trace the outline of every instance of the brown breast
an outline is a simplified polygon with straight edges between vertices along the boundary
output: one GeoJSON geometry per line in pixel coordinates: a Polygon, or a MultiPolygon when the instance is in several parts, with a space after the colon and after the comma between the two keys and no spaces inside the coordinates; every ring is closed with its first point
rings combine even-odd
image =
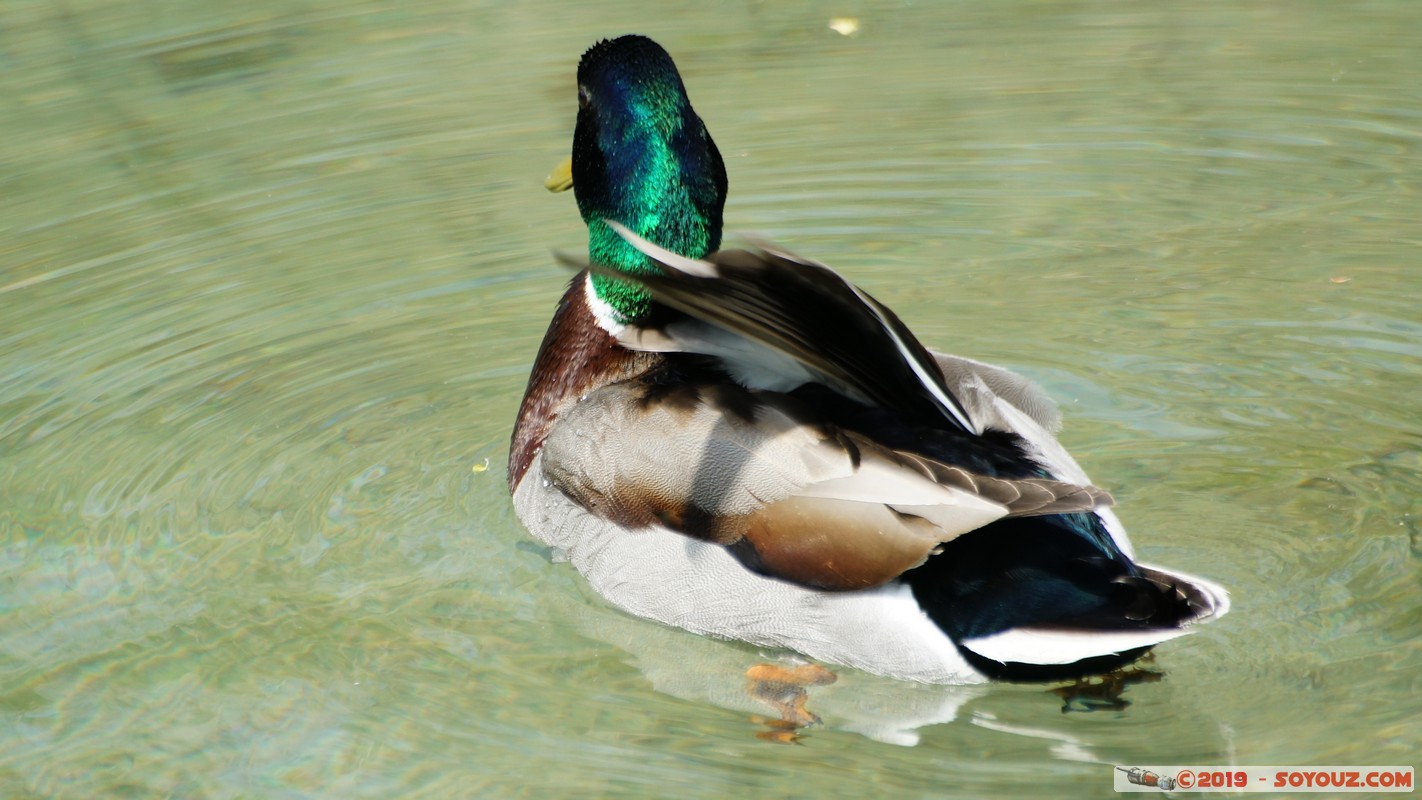
{"type": "Polygon", "coordinates": [[[567,406],[582,396],[602,386],[641,375],[661,361],[660,354],[631,351],[621,346],[598,325],[587,303],[585,286],[586,272],[579,272],[561,299],[540,347],[520,408],[511,441],[508,471],[510,492],[519,484],[552,425],[567,406]]]}

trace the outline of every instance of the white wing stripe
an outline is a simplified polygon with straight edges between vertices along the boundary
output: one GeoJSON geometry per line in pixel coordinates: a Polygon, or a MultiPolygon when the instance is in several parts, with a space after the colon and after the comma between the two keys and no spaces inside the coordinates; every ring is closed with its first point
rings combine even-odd
{"type": "Polygon", "coordinates": [[[851,283],[845,281],[855,293],[873,313],[885,331],[892,339],[895,345],[921,382],[929,391],[943,408],[966,430],[974,434],[981,434],[979,428],[966,414],[953,397],[947,394],[941,385],[910,350],[873,302],[866,297],[864,293],[851,283]]]}

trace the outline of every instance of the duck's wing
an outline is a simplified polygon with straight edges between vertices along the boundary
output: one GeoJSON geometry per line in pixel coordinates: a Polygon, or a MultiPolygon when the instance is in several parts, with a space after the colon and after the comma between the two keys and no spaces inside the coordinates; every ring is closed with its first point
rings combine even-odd
{"type": "Polygon", "coordinates": [[[945,384],[981,427],[998,427],[1007,431],[1007,420],[998,418],[1002,416],[991,408],[997,400],[1004,401],[1026,414],[1047,433],[1054,434],[1060,430],[1061,419],[1056,402],[1029,378],[1002,367],[959,356],[930,351],[944,377],[945,384]]]}
{"type": "MultiPolygon", "coordinates": [[[[651,243],[610,219],[607,224],[663,268],[663,272],[631,276],[651,290],[657,301],[769,349],[775,356],[788,356],[826,384],[865,401],[898,411],[906,420],[952,426],[971,433],[981,433],[978,426],[949,389],[935,359],[893,312],[830,268],[766,244],[755,251],[723,250],[704,260],[689,259],[651,243]]],[[[715,352],[732,362],[743,355],[754,361],[758,354],[715,352]]],[[[625,280],[630,276],[595,265],[591,268],[625,280]]],[[[646,346],[671,349],[676,346],[657,343],[646,346]]]]}
{"type": "Polygon", "coordinates": [[[921,563],[952,539],[1003,517],[1088,511],[1110,503],[1109,495],[1097,488],[1047,479],[1013,480],[989,477],[884,446],[826,423],[804,403],[780,393],[751,391],[723,379],[661,383],[650,377],[611,385],[591,393],[565,412],[543,445],[542,477],[594,514],[628,530],[659,526],[725,546],[750,569],[809,587],[832,590],[862,589],[884,584],[921,563]]]}

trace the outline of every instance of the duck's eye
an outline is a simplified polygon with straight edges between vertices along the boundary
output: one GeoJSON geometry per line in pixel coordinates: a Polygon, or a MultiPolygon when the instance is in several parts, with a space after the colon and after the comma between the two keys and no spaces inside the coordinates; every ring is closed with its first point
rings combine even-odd
{"type": "Polygon", "coordinates": [[[579,84],[578,91],[578,100],[579,108],[586,108],[589,102],[587,88],[579,84]]]}

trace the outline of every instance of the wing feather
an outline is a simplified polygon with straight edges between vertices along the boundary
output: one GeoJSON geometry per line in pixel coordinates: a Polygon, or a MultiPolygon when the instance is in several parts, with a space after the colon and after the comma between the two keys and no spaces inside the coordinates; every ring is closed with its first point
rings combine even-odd
{"type": "Polygon", "coordinates": [[[650,378],[611,385],[589,394],[569,409],[543,446],[544,477],[589,511],[634,529],[658,526],[726,546],[749,568],[806,586],[838,591],[878,586],[922,563],[945,543],[1002,517],[1087,510],[1109,502],[1109,495],[1096,488],[1043,479],[1014,480],[990,477],[878,444],[858,434],[830,427],[805,405],[785,394],[752,391],[726,382],[685,382],[667,386],[650,378]]]}
{"type": "Polygon", "coordinates": [[[893,312],[827,266],[777,249],[721,251],[704,260],[691,260],[648,242],[613,220],[606,223],[663,268],[662,272],[630,275],[595,264],[589,268],[646,285],[658,302],[788,355],[835,386],[844,387],[860,398],[922,421],[938,421],[975,434],[980,429],[946,385],[938,363],[893,312]]]}

